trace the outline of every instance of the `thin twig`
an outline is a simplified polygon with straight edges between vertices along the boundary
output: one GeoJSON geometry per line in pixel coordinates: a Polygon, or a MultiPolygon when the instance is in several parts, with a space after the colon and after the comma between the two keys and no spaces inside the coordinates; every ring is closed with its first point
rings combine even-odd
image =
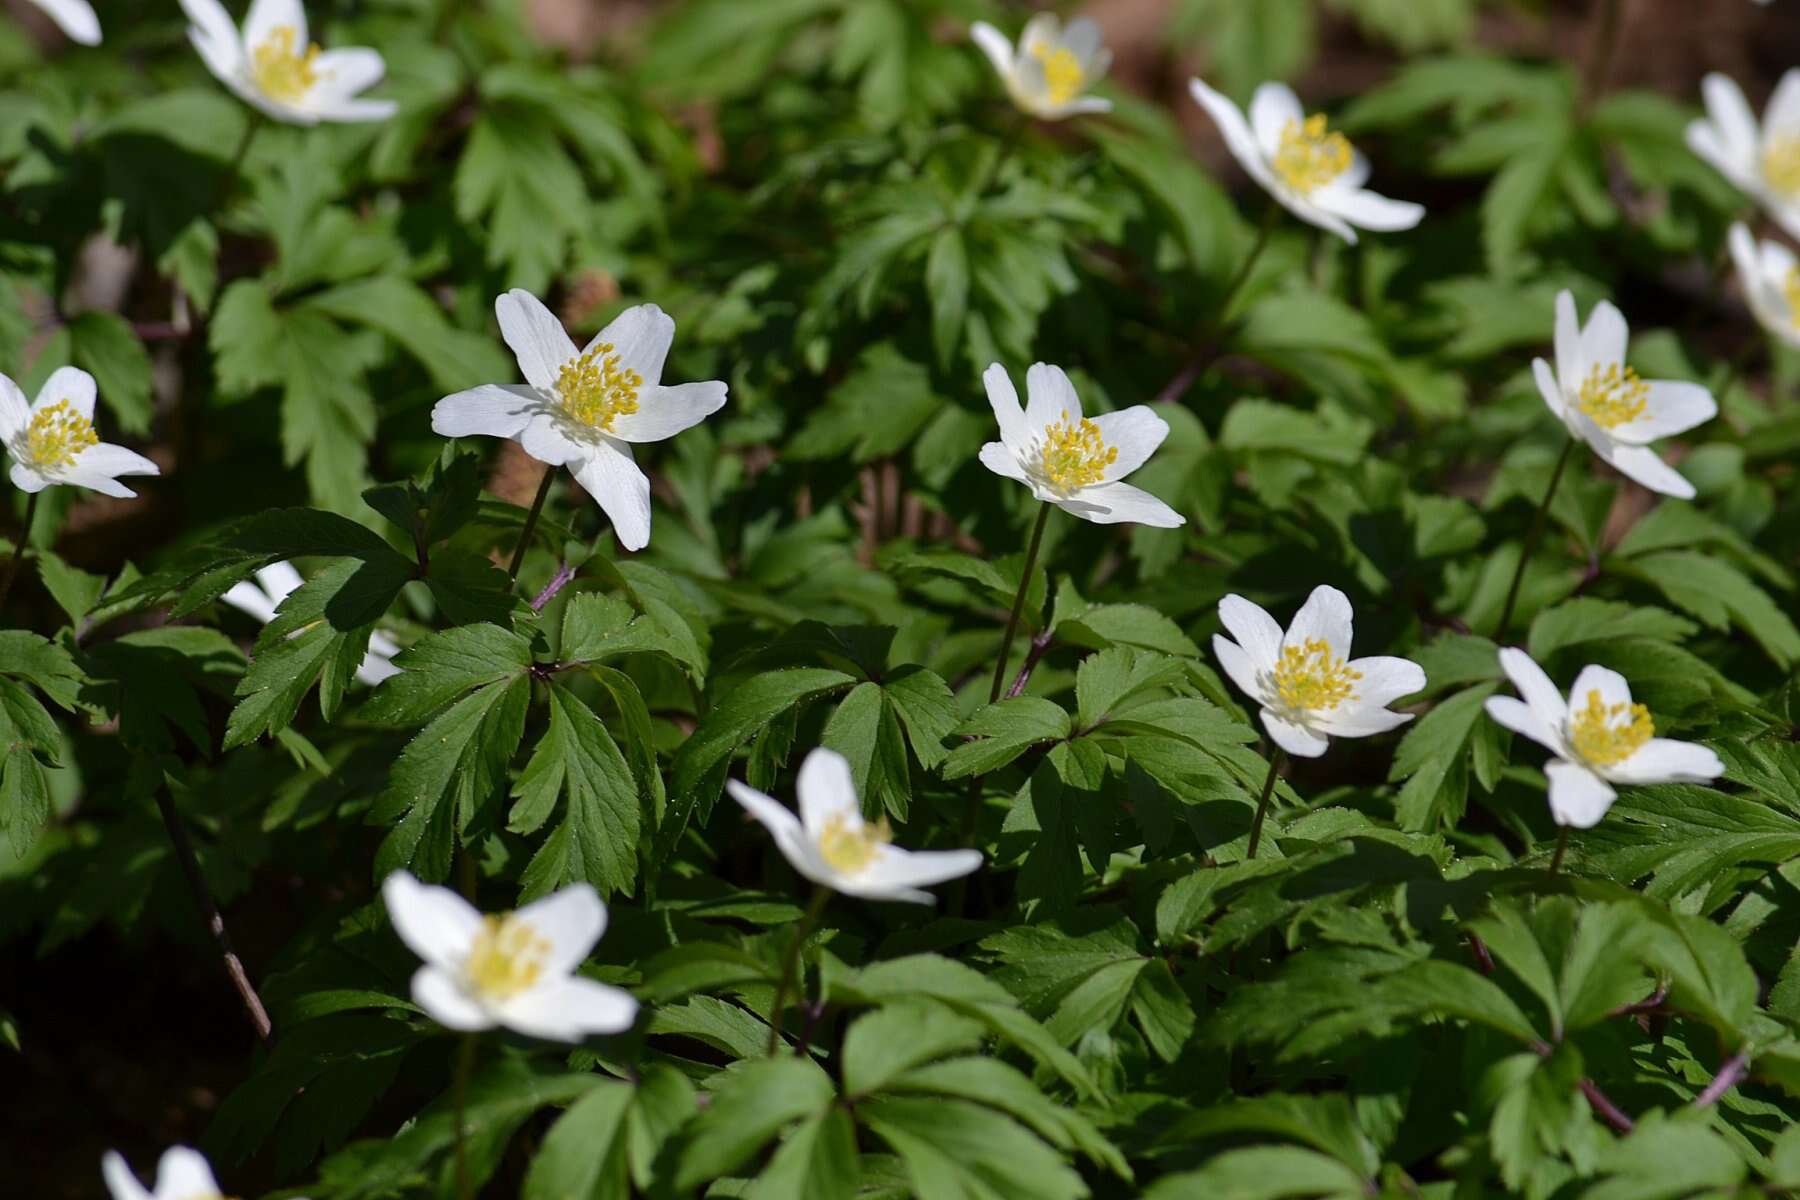
{"type": "Polygon", "coordinates": [[[1247,861],[1256,858],[1264,824],[1280,766],[1284,756],[1280,749],[1276,747],[1270,757],[1269,770],[1264,783],[1251,830],[1246,856],[1247,861]]]}
{"type": "Polygon", "coordinates": [[[1737,1052],[1724,1062],[1715,1076],[1692,1103],[1693,1108],[1702,1109],[1708,1107],[1720,1100],[1723,1096],[1746,1077],[1750,1064],[1750,1055],[1747,1049],[1737,1052]]]}
{"type": "Polygon", "coordinates": [[[1634,1120],[1615,1104],[1591,1079],[1583,1078],[1580,1082],[1579,1087],[1584,1096],[1597,1114],[1618,1133],[1625,1134],[1631,1133],[1635,1125],[1634,1120]]]}
{"type": "Polygon", "coordinates": [[[530,606],[534,612],[542,610],[576,575],[576,569],[565,561],[559,564],[557,571],[539,594],[531,601],[530,606]]]}
{"type": "Polygon", "coordinates": [[[546,466],[533,503],[524,521],[519,539],[509,566],[509,579],[516,580],[556,472],[556,467],[546,466]]]}
{"type": "Polygon", "coordinates": [[[1031,639],[1027,655],[1017,675],[1005,694],[1008,699],[1019,697],[1023,693],[1033,671],[1053,641],[1053,629],[1047,628],[1031,639]]]}
{"type": "Polygon", "coordinates": [[[15,546],[6,566],[4,574],[0,576],[0,608],[3,608],[12,588],[19,567],[25,555],[38,502],[42,491],[31,493],[28,501],[21,534],[18,542],[15,546]]]}
{"type": "Polygon", "coordinates": [[[1668,984],[1663,983],[1650,995],[1642,1000],[1619,1006],[1608,1012],[1607,1018],[1640,1015],[1657,1011],[1667,999],[1669,992],[1668,984]]]}
{"type": "Polygon", "coordinates": [[[195,900],[220,951],[226,971],[245,1008],[258,1037],[266,1044],[272,1040],[272,1022],[232,943],[219,910],[210,893],[186,828],[180,817],[166,788],[158,788],[156,798],[167,832],[195,900]]]}

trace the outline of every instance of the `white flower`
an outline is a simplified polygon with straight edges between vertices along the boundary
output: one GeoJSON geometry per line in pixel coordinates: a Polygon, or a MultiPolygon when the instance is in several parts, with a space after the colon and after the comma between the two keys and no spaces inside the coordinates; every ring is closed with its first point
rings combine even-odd
{"type": "Polygon", "coordinates": [[[1541,744],[1557,758],[1546,765],[1549,804],[1556,824],[1586,829],[1599,822],[1616,797],[1612,784],[1646,784],[1666,782],[1708,783],[1724,773],[1724,765],[1713,750],[1697,744],[1654,737],[1654,723],[1645,705],[1633,703],[1629,683],[1617,672],[1592,664],[1579,673],[1566,701],[1543,670],[1523,651],[1508,647],[1499,651],[1499,663],[1523,698],[1491,697],[1485,703],[1486,711],[1496,722],[1541,744]]]}
{"type": "Polygon", "coordinates": [[[484,916],[454,891],[422,883],[403,870],[387,877],[382,892],[392,925],[403,941],[425,962],[412,978],[412,999],[442,1026],[459,1031],[478,1031],[500,1026],[537,1038],[578,1043],[591,1033],[617,1033],[629,1028],[637,1015],[638,1002],[626,991],[574,974],[605,930],[607,910],[592,887],[576,883],[512,913],[484,916]]]}
{"type": "Polygon", "coordinates": [[[1625,363],[1628,335],[1626,320],[1613,304],[1603,301],[1594,308],[1585,327],[1579,324],[1574,298],[1567,289],[1557,296],[1554,343],[1556,363],[1554,370],[1542,359],[1533,360],[1533,369],[1543,399],[1575,438],[1587,443],[1606,463],[1650,490],[1682,498],[1694,497],[1694,487],[1647,446],[1652,441],[1688,430],[1716,416],[1717,406],[1710,392],[1702,385],[1676,381],[1644,381],[1625,363]]]}
{"type": "Polygon", "coordinates": [[[1228,595],[1219,602],[1220,621],[1234,640],[1214,635],[1213,650],[1233,682],[1262,707],[1261,719],[1273,742],[1292,755],[1315,758],[1326,752],[1329,736],[1363,737],[1388,731],[1413,719],[1413,714],[1390,712],[1386,706],[1399,698],[1425,689],[1427,679],[1420,665],[1398,656],[1350,659],[1353,613],[1348,597],[1332,586],[1316,587],[1285,632],[1268,612],[1242,596],[1228,595]]]}
{"type": "Polygon", "coordinates": [[[864,821],[849,764],[842,755],[823,747],[812,750],[801,765],[796,784],[800,813],[798,820],[782,803],[734,779],[726,782],[731,796],[772,833],[776,846],[800,875],[841,894],[869,899],[933,903],[935,898],[920,888],[969,874],[981,866],[984,857],[976,850],[908,851],[892,845],[886,818],[872,825],[864,821]]]}
{"type": "MultiPolygon", "coordinates": [[[[280,561],[255,571],[256,583],[242,579],[220,597],[226,603],[254,617],[265,625],[273,621],[283,600],[302,585],[303,580],[291,563],[280,561]]],[[[371,632],[366,655],[355,671],[355,678],[369,687],[401,672],[391,661],[401,648],[385,633],[377,630],[371,632]]]]}
{"type": "Polygon", "coordinates": [[[382,56],[373,49],[357,47],[325,51],[309,41],[307,17],[301,0],[252,0],[241,33],[219,0],[180,0],[191,23],[188,36],[210,71],[238,96],[272,118],[292,124],[311,125],[321,122],[357,122],[385,120],[397,111],[393,101],[355,98],[382,79],[386,68],[382,56]]]}
{"type": "Polygon", "coordinates": [[[1168,425],[1145,405],[1086,418],[1073,385],[1061,368],[1037,362],[1027,372],[1028,406],[1021,410],[1016,391],[1004,367],[996,362],[982,376],[1003,440],[984,444],[979,459],[992,472],[1026,484],[1036,497],[1083,519],[1102,524],[1129,522],[1160,527],[1181,526],[1185,519],[1157,497],[1119,480],[1143,464],[1168,435],[1168,425]]]}
{"type": "Polygon", "coordinates": [[[1112,102],[1102,97],[1082,96],[1082,92],[1104,76],[1111,62],[1111,52],[1101,44],[1100,28],[1089,18],[1079,18],[1063,28],[1055,14],[1041,11],[1026,24],[1017,48],[995,27],[979,20],[970,26],[970,36],[998,72],[1013,102],[1022,110],[1041,119],[1055,120],[1078,114],[1110,111],[1112,102]]]}
{"type": "Polygon", "coordinates": [[[87,0],[31,0],[34,4],[48,15],[69,38],[84,45],[93,46],[101,43],[102,31],[96,13],[87,0]]]}
{"type": "Polygon", "coordinates": [[[626,309],[579,352],[556,317],[532,294],[516,288],[496,299],[496,313],[504,338],[516,356],[527,385],[488,384],[441,399],[432,411],[432,429],[445,437],[480,435],[514,439],[534,458],[550,467],[567,465],[578,482],[605,510],[625,548],[635,551],[648,544],[651,520],[649,480],[633,461],[630,444],[666,440],[719,410],[727,399],[727,384],[717,381],[662,386],[659,380],[675,331],[675,322],[653,303],[626,309]]]}
{"type": "Polygon", "coordinates": [[[1766,107],[1761,128],[1737,83],[1723,74],[1712,73],[1703,78],[1702,93],[1708,117],[1688,125],[1685,138],[1690,149],[1757,202],[1792,236],[1800,237],[1800,69],[1791,69],[1782,76],[1766,107]]]}
{"type": "Polygon", "coordinates": [[[0,439],[13,461],[9,478],[21,490],[32,494],[59,483],[79,486],[124,499],[137,494],[117,481],[120,476],[159,475],[157,464],[125,447],[99,441],[92,421],[97,390],[93,376],[74,367],[61,367],[49,376],[34,402],[28,404],[24,394],[12,379],[0,374],[0,439]]]}
{"type": "Polygon", "coordinates": [[[1767,240],[1758,242],[1743,223],[1734,223],[1729,232],[1729,244],[1744,294],[1753,314],[1765,330],[1791,346],[1800,347],[1800,261],[1784,244],[1767,240]]]}
{"type": "Polygon", "coordinates": [[[112,1200],[221,1200],[222,1192],[205,1157],[193,1149],[183,1146],[174,1146],[165,1151],[159,1162],[154,1190],[144,1188],[121,1155],[115,1151],[106,1152],[102,1160],[102,1174],[112,1200]]]}
{"type": "Polygon", "coordinates": [[[1388,199],[1364,188],[1370,173],[1369,163],[1341,133],[1330,131],[1324,114],[1306,115],[1292,89],[1276,81],[1260,85],[1252,98],[1248,120],[1232,101],[1196,78],[1190,80],[1190,93],[1217,123],[1229,150],[1248,174],[1271,196],[1300,219],[1356,243],[1355,227],[1384,232],[1410,229],[1421,221],[1426,210],[1418,204],[1388,199]]]}

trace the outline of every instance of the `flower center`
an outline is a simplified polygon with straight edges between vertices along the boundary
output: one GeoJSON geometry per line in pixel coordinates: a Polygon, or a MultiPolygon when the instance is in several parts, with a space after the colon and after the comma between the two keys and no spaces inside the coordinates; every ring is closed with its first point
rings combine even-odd
{"type": "Polygon", "coordinates": [[[1320,639],[1309,639],[1300,646],[1284,646],[1273,672],[1275,688],[1281,700],[1289,709],[1309,712],[1330,711],[1354,695],[1354,683],[1362,678],[1362,673],[1349,668],[1344,659],[1335,656],[1326,642],[1320,639]]]}
{"type": "Polygon", "coordinates": [[[39,469],[71,467],[81,452],[97,444],[98,440],[92,422],[65,400],[45,407],[32,416],[26,432],[26,454],[39,469]]]}
{"type": "Polygon", "coordinates": [[[1301,122],[1290,120],[1284,128],[1272,164],[1275,173],[1291,189],[1302,194],[1309,194],[1335,179],[1351,166],[1354,154],[1349,141],[1340,133],[1329,131],[1326,116],[1316,113],[1301,122]]]}
{"type": "Polygon", "coordinates": [[[1603,429],[1611,429],[1635,419],[1643,414],[1647,407],[1648,387],[1633,368],[1615,363],[1604,367],[1594,366],[1578,391],[1577,407],[1603,429]]]}
{"type": "Polygon", "coordinates": [[[1051,103],[1059,105],[1068,103],[1079,93],[1085,81],[1085,75],[1079,59],[1070,49],[1039,43],[1030,52],[1042,65],[1048,97],[1051,103]]]}
{"type": "Polygon", "coordinates": [[[1800,193],[1800,136],[1787,135],[1770,138],[1763,151],[1761,162],[1763,176],[1770,187],[1779,194],[1790,197],[1800,193]]]}
{"type": "Polygon", "coordinates": [[[828,865],[845,874],[857,874],[867,867],[882,846],[891,841],[891,830],[885,817],[874,824],[864,823],[853,829],[842,814],[834,813],[828,817],[818,838],[820,853],[828,865]]]}
{"type": "Polygon", "coordinates": [[[554,388],[565,414],[575,421],[593,428],[610,432],[617,417],[639,412],[638,393],[644,382],[639,372],[622,367],[612,344],[597,344],[562,366],[554,388]]]}
{"type": "Polygon", "coordinates": [[[1040,453],[1043,474],[1052,486],[1064,492],[1102,482],[1107,469],[1118,459],[1118,448],[1107,446],[1097,424],[1085,418],[1073,423],[1065,410],[1060,421],[1046,429],[1040,453]]]}
{"type": "Polygon", "coordinates": [[[511,998],[535,985],[541,977],[545,960],[551,951],[551,943],[515,914],[484,916],[481,930],[476,934],[463,969],[473,991],[494,1001],[511,998]]]}
{"type": "Polygon", "coordinates": [[[1587,692],[1585,707],[1571,713],[1569,732],[1571,746],[1587,763],[1602,767],[1614,766],[1630,758],[1650,740],[1656,730],[1645,705],[1620,703],[1607,707],[1598,689],[1587,692]]]}
{"type": "Polygon", "coordinates": [[[301,101],[322,77],[314,64],[321,51],[317,44],[309,44],[302,50],[296,46],[297,32],[293,26],[282,25],[273,29],[265,40],[254,48],[252,71],[254,81],[261,92],[275,100],[290,103],[301,101]]]}

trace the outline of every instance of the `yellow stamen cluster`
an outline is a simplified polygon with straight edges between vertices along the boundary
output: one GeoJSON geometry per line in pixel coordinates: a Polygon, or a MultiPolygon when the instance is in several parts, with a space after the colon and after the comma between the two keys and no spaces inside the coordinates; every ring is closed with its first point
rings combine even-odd
{"type": "Polygon", "coordinates": [[[1284,646],[1273,672],[1275,688],[1283,704],[1290,709],[1311,712],[1330,711],[1354,695],[1354,683],[1362,678],[1362,673],[1349,668],[1344,659],[1334,655],[1328,643],[1320,639],[1309,639],[1299,646],[1284,646]]]}
{"type": "Polygon", "coordinates": [[[302,100],[322,77],[315,64],[321,51],[317,44],[308,44],[303,50],[297,46],[297,32],[294,27],[285,25],[274,28],[265,40],[253,49],[252,74],[257,87],[264,94],[277,101],[292,103],[302,100]]]}
{"type": "Polygon", "coordinates": [[[1329,131],[1326,116],[1317,113],[1301,122],[1290,120],[1284,128],[1272,164],[1273,170],[1288,187],[1302,194],[1308,194],[1327,184],[1349,169],[1355,155],[1349,142],[1341,133],[1329,131]]]}
{"type": "Polygon", "coordinates": [[[1800,266],[1790,268],[1782,284],[1782,290],[1789,309],[1789,319],[1796,327],[1800,327],[1800,266]]]}
{"type": "Polygon", "coordinates": [[[1571,747],[1589,764],[1602,767],[1614,766],[1630,758],[1650,740],[1655,732],[1653,722],[1645,705],[1623,703],[1607,706],[1599,690],[1594,688],[1587,693],[1585,707],[1571,712],[1569,735],[1571,747]]]}
{"type": "Polygon", "coordinates": [[[1800,136],[1783,136],[1770,139],[1764,148],[1761,159],[1761,167],[1764,178],[1772,190],[1784,196],[1792,197],[1800,195],[1800,136]]]}
{"type": "Polygon", "coordinates": [[[1077,56],[1066,47],[1054,47],[1046,43],[1040,42],[1032,48],[1031,55],[1041,63],[1048,97],[1051,103],[1058,105],[1067,104],[1078,95],[1086,81],[1085,73],[1077,56]]]}
{"type": "Polygon", "coordinates": [[[603,343],[594,346],[561,367],[555,388],[563,410],[573,420],[593,428],[611,432],[616,417],[639,412],[638,393],[644,382],[639,372],[623,367],[613,345],[603,343]]]}
{"type": "Polygon", "coordinates": [[[32,416],[26,432],[26,454],[39,469],[72,467],[79,453],[99,443],[92,422],[65,400],[44,407],[32,416]]]}
{"type": "Polygon", "coordinates": [[[528,923],[510,914],[484,916],[481,930],[476,935],[464,967],[469,983],[476,992],[491,999],[502,1000],[512,997],[534,986],[542,976],[544,962],[551,951],[551,944],[528,923]]]}
{"type": "Polygon", "coordinates": [[[1648,384],[1641,379],[1633,368],[1615,363],[1603,367],[1595,365],[1581,385],[1577,398],[1577,407],[1603,429],[1611,429],[1636,419],[1648,408],[1648,384]]]}
{"type": "Polygon", "coordinates": [[[1054,488],[1066,491],[1103,482],[1106,471],[1118,458],[1118,448],[1107,446],[1097,424],[1086,417],[1075,423],[1066,410],[1060,421],[1046,429],[1040,453],[1043,475],[1054,488]]]}
{"type": "Polygon", "coordinates": [[[876,855],[880,847],[891,841],[891,829],[885,817],[873,824],[863,823],[853,829],[843,814],[833,813],[827,818],[818,838],[819,851],[829,866],[846,874],[856,874],[866,868],[876,855]]]}

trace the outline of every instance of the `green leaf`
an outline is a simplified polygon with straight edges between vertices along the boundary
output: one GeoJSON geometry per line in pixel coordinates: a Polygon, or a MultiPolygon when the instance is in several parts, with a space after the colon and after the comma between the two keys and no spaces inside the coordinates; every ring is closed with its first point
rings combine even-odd
{"type": "Polygon", "coordinates": [[[570,882],[590,882],[603,896],[632,890],[636,877],[638,841],[643,822],[636,778],[613,739],[594,712],[560,684],[549,685],[550,723],[517,783],[508,829],[520,833],[533,833],[549,819],[558,794],[566,796],[565,817],[526,868],[522,881],[522,899],[534,899],[570,882]]]}
{"type": "Polygon", "coordinates": [[[957,735],[979,739],[954,748],[944,763],[941,776],[947,780],[988,773],[1011,762],[1032,745],[1067,738],[1072,728],[1069,714],[1055,703],[1039,697],[1021,696],[984,707],[955,731],[957,735]]]}
{"type": "Polygon", "coordinates": [[[1397,816],[1403,828],[1415,831],[1428,831],[1460,821],[1467,803],[1467,751],[1476,732],[1487,719],[1482,705],[1496,690],[1496,684],[1479,684],[1440,702],[1408,731],[1399,744],[1389,771],[1389,781],[1407,780],[1395,802],[1397,816]]]}
{"type": "Polygon", "coordinates": [[[845,1034],[843,1045],[843,1082],[846,1093],[854,1098],[872,1094],[915,1067],[975,1045],[983,1029],[979,1023],[931,1003],[913,1002],[886,1006],[856,1019],[845,1034]]]}
{"type": "Polygon", "coordinates": [[[829,1077],[809,1059],[779,1058],[738,1063],[710,1081],[711,1101],[690,1126],[675,1172],[675,1187],[689,1189],[737,1170],[791,1121],[820,1114],[837,1095],[829,1077]]]}
{"type": "Polygon", "coordinates": [[[625,1192],[624,1119],[634,1099],[634,1088],[622,1083],[600,1084],[576,1101],[551,1127],[531,1161],[522,1192],[523,1200],[583,1200],[621,1194],[625,1192]]]}

